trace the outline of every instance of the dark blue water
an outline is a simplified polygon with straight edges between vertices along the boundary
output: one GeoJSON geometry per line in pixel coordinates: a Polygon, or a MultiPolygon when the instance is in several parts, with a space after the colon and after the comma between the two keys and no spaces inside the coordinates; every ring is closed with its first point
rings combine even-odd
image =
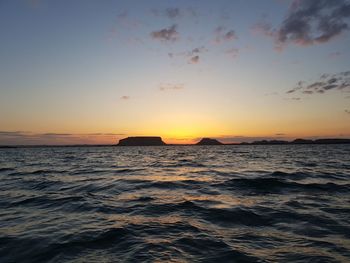
{"type": "Polygon", "coordinates": [[[236,146],[130,147],[42,148],[0,149],[0,262],[350,262],[350,145],[296,145],[292,146],[236,146]]]}

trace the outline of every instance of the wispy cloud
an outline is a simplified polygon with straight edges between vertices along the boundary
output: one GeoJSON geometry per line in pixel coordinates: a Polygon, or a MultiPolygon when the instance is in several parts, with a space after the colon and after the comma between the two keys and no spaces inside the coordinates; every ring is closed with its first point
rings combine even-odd
{"type": "Polygon", "coordinates": [[[200,55],[199,54],[207,50],[206,49],[205,47],[196,47],[198,48],[194,48],[192,51],[188,52],[187,56],[189,57],[189,63],[194,64],[195,64],[199,63],[200,59],[200,55]]]}
{"type": "Polygon", "coordinates": [[[12,137],[23,136],[25,134],[29,134],[29,132],[21,131],[0,131],[0,136],[7,136],[12,137]]]}
{"type": "Polygon", "coordinates": [[[191,57],[189,61],[189,63],[194,64],[198,64],[200,59],[199,55],[198,55],[191,57]]]}
{"type": "Polygon", "coordinates": [[[345,71],[347,72],[342,72],[335,74],[325,74],[321,75],[319,79],[316,81],[309,83],[303,81],[299,81],[296,86],[296,87],[286,92],[289,94],[297,92],[300,92],[304,94],[312,94],[317,93],[322,94],[331,90],[346,91],[350,91],[350,71],[345,71]]]}
{"type": "Polygon", "coordinates": [[[45,136],[64,136],[62,137],[67,136],[73,136],[73,134],[69,133],[44,133],[40,135],[45,136]]]}
{"type": "Polygon", "coordinates": [[[164,28],[160,30],[151,32],[151,36],[152,38],[157,40],[169,42],[178,40],[179,38],[179,34],[177,30],[177,25],[175,24],[167,28],[164,28]]]}
{"type": "Polygon", "coordinates": [[[214,42],[217,44],[219,44],[223,42],[230,41],[238,39],[238,38],[234,30],[228,30],[224,27],[222,26],[218,26],[214,31],[214,42]]]}
{"type": "Polygon", "coordinates": [[[264,21],[258,23],[254,28],[254,30],[262,32],[266,35],[274,38],[276,44],[276,48],[282,50],[287,44],[294,44],[302,46],[312,45],[327,42],[333,39],[349,29],[350,3],[344,0],[303,0],[294,0],[291,4],[288,12],[285,18],[277,28],[272,28],[271,25],[264,21]]]}
{"type": "Polygon", "coordinates": [[[350,114],[350,110],[345,110],[345,113],[350,114]]]}
{"type": "Polygon", "coordinates": [[[0,131],[0,145],[46,145],[50,144],[54,145],[71,144],[88,144],[111,143],[115,143],[117,138],[120,138],[121,136],[125,136],[125,134],[119,133],[79,133],[75,134],[71,133],[56,133],[52,132],[46,133],[38,133],[22,131],[0,131]]]}
{"type": "Polygon", "coordinates": [[[125,100],[129,100],[130,98],[130,96],[129,96],[123,95],[125,96],[121,96],[120,99],[125,100]]]}
{"type": "Polygon", "coordinates": [[[183,90],[184,88],[184,84],[182,83],[178,84],[166,83],[161,83],[159,87],[160,91],[174,91],[183,90]]]}
{"type": "Polygon", "coordinates": [[[185,58],[189,64],[195,64],[199,63],[200,59],[200,54],[201,54],[208,51],[207,50],[204,46],[200,46],[202,47],[198,47],[191,49],[193,50],[188,51],[175,53],[169,52],[168,54],[169,58],[173,58],[180,57],[185,58]]]}
{"type": "Polygon", "coordinates": [[[188,56],[197,55],[203,52],[207,51],[207,49],[203,46],[201,47],[197,47],[193,49],[189,52],[188,51],[188,56]]]}

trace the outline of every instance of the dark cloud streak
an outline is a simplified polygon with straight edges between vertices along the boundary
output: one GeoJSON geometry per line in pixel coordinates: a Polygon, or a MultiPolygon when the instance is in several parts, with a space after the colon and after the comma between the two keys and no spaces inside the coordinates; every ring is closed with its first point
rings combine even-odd
{"type": "Polygon", "coordinates": [[[304,94],[312,94],[317,93],[322,94],[331,90],[345,91],[346,90],[350,91],[350,71],[345,71],[347,72],[342,72],[335,74],[324,74],[320,76],[319,80],[316,81],[308,84],[308,83],[301,81],[299,81],[296,87],[286,92],[288,94],[294,93],[299,91],[303,93],[304,94]]]}
{"type": "Polygon", "coordinates": [[[46,133],[38,133],[22,131],[0,131],[0,145],[54,145],[83,144],[98,143],[98,141],[115,141],[116,137],[125,136],[125,134],[117,133],[81,133],[77,134],[67,133],[52,133],[54,132],[46,133]]]}
{"type": "Polygon", "coordinates": [[[199,55],[198,55],[191,57],[189,61],[191,64],[195,64],[199,63],[200,58],[199,55]]]}
{"type": "Polygon", "coordinates": [[[162,41],[166,41],[169,42],[178,40],[179,36],[179,34],[177,30],[177,25],[175,24],[167,28],[164,28],[160,30],[151,32],[151,37],[154,39],[162,41]]]}
{"type": "Polygon", "coordinates": [[[163,83],[159,86],[160,91],[169,91],[173,90],[174,91],[183,90],[184,88],[184,84],[180,83],[180,84],[163,83]]]}
{"type": "Polygon", "coordinates": [[[266,35],[275,38],[276,48],[281,49],[288,44],[292,43],[297,45],[304,46],[325,43],[333,39],[349,29],[350,7],[349,1],[343,0],[294,0],[290,6],[289,11],[279,27],[273,29],[270,24],[263,21],[257,24],[254,29],[266,35]]]}
{"type": "Polygon", "coordinates": [[[214,41],[217,44],[224,43],[222,42],[230,41],[238,39],[238,38],[234,30],[226,30],[226,28],[222,26],[218,26],[214,31],[215,38],[214,41]]]}

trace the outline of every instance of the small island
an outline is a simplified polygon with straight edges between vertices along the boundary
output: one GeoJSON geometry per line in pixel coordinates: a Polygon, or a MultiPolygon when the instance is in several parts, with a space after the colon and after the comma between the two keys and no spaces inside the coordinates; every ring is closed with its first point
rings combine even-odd
{"type": "Polygon", "coordinates": [[[224,144],[215,139],[208,138],[204,138],[200,140],[196,145],[222,145],[224,144]]]}
{"type": "Polygon", "coordinates": [[[166,145],[162,140],[162,138],[157,136],[138,136],[136,137],[129,137],[119,140],[118,146],[162,146],[166,145]]]}

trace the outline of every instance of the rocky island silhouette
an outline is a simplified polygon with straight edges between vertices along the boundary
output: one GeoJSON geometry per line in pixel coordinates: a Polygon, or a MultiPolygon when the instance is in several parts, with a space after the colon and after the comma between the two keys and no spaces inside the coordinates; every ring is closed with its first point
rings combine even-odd
{"type": "Polygon", "coordinates": [[[224,144],[219,141],[215,139],[208,138],[204,138],[202,139],[197,143],[195,144],[198,145],[222,145],[224,144]]]}
{"type": "Polygon", "coordinates": [[[138,136],[136,137],[129,137],[119,140],[118,146],[161,146],[166,145],[162,140],[162,138],[158,136],[138,136]]]}
{"type": "Polygon", "coordinates": [[[341,139],[337,138],[329,139],[318,139],[314,140],[306,139],[296,139],[292,141],[278,140],[264,140],[256,141],[249,143],[245,142],[239,143],[223,143],[216,139],[210,138],[202,138],[198,143],[192,144],[166,144],[160,136],[136,136],[132,137],[128,137],[120,140],[117,146],[161,146],[184,145],[199,145],[197,146],[205,145],[209,146],[222,145],[285,145],[308,144],[350,144],[350,139],[341,139]]]}

